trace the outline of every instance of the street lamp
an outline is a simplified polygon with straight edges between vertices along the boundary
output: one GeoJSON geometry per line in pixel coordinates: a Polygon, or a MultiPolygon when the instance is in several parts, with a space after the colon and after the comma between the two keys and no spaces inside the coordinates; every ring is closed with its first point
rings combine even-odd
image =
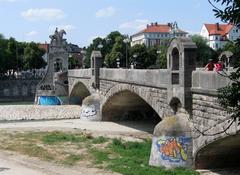
{"type": "Polygon", "coordinates": [[[117,68],[120,68],[120,59],[118,58],[116,59],[117,63],[117,68]]]}
{"type": "Polygon", "coordinates": [[[103,46],[102,42],[100,42],[97,47],[97,48],[101,50],[103,47],[103,46]]]}
{"type": "Polygon", "coordinates": [[[86,57],[86,50],[82,49],[84,50],[81,50],[81,54],[83,55],[82,62],[82,67],[85,68],[84,61],[86,57]]]}
{"type": "Polygon", "coordinates": [[[126,45],[126,68],[128,68],[128,44],[130,41],[129,37],[127,36],[129,35],[126,35],[124,40],[123,41],[126,45]]]}
{"type": "Polygon", "coordinates": [[[134,54],[133,57],[134,58],[132,63],[131,64],[131,68],[132,70],[135,66],[136,67],[137,62],[136,59],[138,56],[137,54],[134,54]]]}

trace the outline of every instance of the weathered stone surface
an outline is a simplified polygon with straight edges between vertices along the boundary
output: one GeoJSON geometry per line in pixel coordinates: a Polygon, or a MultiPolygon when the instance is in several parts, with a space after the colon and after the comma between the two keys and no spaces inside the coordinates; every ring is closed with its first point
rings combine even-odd
{"type": "Polygon", "coordinates": [[[80,111],[81,107],[79,106],[70,106],[66,105],[58,106],[48,106],[28,105],[2,105],[0,108],[1,113],[0,114],[0,121],[22,120],[43,120],[62,119],[70,119],[79,118],[80,111]]]}
{"type": "Polygon", "coordinates": [[[90,121],[100,121],[102,120],[100,110],[100,97],[99,95],[95,93],[90,96],[86,97],[83,101],[83,102],[80,114],[80,118],[81,120],[90,121]]]}
{"type": "Polygon", "coordinates": [[[0,80],[0,101],[5,101],[22,100],[34,100],[36,89],[37,86],[40,81],[40,79],[11,79],[7,80],[0,80]]]}

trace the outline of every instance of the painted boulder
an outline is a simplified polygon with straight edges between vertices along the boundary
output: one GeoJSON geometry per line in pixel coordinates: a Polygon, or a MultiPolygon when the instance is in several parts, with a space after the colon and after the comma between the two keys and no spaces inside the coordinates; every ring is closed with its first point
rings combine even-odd
{"type": "Polygon", "coordinates": [[[86,97],[83,101],[80,114],[80,120],[91,121],[101,121],[100,106],[100,96],[97,94],[93,94],[93,95],[86,97]]]}
{"type": "Polygon", "coordinates": [[[149,164],[153,166],[163,166],[167,168],[183,167],[187,167],[192,168],[193,164],[192,151],[192,141],[191,130],[188,120],[179,116],[175,116],[171,117],[166,117],[155,127],[152,142],[152,146],[149,164]]]}
{"type": "Polygon", "coordinates": [[[56,96],[40,96],[38,99],[38,105],[62,105],[62,102],[60,98],[56,96]]]}

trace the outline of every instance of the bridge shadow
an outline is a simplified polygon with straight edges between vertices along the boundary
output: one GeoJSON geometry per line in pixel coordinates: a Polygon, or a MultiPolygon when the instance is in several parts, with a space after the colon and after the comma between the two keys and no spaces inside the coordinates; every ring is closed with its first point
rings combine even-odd
{"type": "Polygon", "coordinates": [[[154,128],[156,125],[157,124],[150,121],[114,121],[114,123],[124,126],[135,129],[139,131],[148,132],[146,133],[153,134],[154,128]]]}
{"type": "Polygon", "coordinates": [[[240,168],[229,168],[225,169],[216,169],[210,170],[212,173],[213,175],[213,173],[217,175],[239,175],[240,173],[240,168]]]}
{"type": "MultiPolygon", "coordinates": [[[[195,164],[196,168],[201,169],[216,169],[211,171],[217,171],[217,169],[233,168],[237,168],[239,169],[240,165],[240,134],[236,134],[236,135],[227,136],[227,137],[217,140],[207,145],[198,151],[197,155],[196,156],[195,164]]],[[[240,173],[239,171],[238,171],[239,175],[240,173]]]]}

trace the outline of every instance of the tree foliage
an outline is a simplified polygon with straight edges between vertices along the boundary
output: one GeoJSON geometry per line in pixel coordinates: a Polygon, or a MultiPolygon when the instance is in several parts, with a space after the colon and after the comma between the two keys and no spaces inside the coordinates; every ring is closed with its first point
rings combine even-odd
{"type": "Polygon", "coordinates": [[[42,57],[44,55],[45,51],[43,49],[39,49],[38,46],[38,44],[32,42],[27,44],[24,50],[24,68],[25,70],[30,69],[39,69],[46,66],[46,63],[42,57]]]}
{"type": "Polygon", "coordinates": [[[34,43],[30,43],[20,42],[17,41],[13,38],[5,39],[3,35],[1,33],[0,35],[0,74],[4,74],[8,72],[13,74],[14,72],[28,69],[41,68],[45,66],[46,64],[42,57],[44,55],[45,51],[41,49],[39,49],[38,44],[34,43]]]}
{"type": "Polygon", "coordinates": [[[114,45],[113,46],[110,52],[111,53],[106,54],[105,59],[104,58],[105,62],[105,63],[107,67],[116,67],[117,65],[117,59],[119,59],[120,63],[120,67],[125,67],[125,63],[126,64],[124,57],[125,59],[125,50],[123,40],[124,39],[123,36],[117,36],[115,39],[114,45]]]}
{"type": "Polygon", "coordinates": [[[209,61],[209,59],[211,59],[215,61],[218,61],[216,60],[217,58],[217,52],[212,49],[207,43],[207,40],[201,36],[199,35],[192,35],[191,38],[196,45],[198,49],[197,50],[196,61],[196,65],[199,67],[204,67],[209,61]]]}

